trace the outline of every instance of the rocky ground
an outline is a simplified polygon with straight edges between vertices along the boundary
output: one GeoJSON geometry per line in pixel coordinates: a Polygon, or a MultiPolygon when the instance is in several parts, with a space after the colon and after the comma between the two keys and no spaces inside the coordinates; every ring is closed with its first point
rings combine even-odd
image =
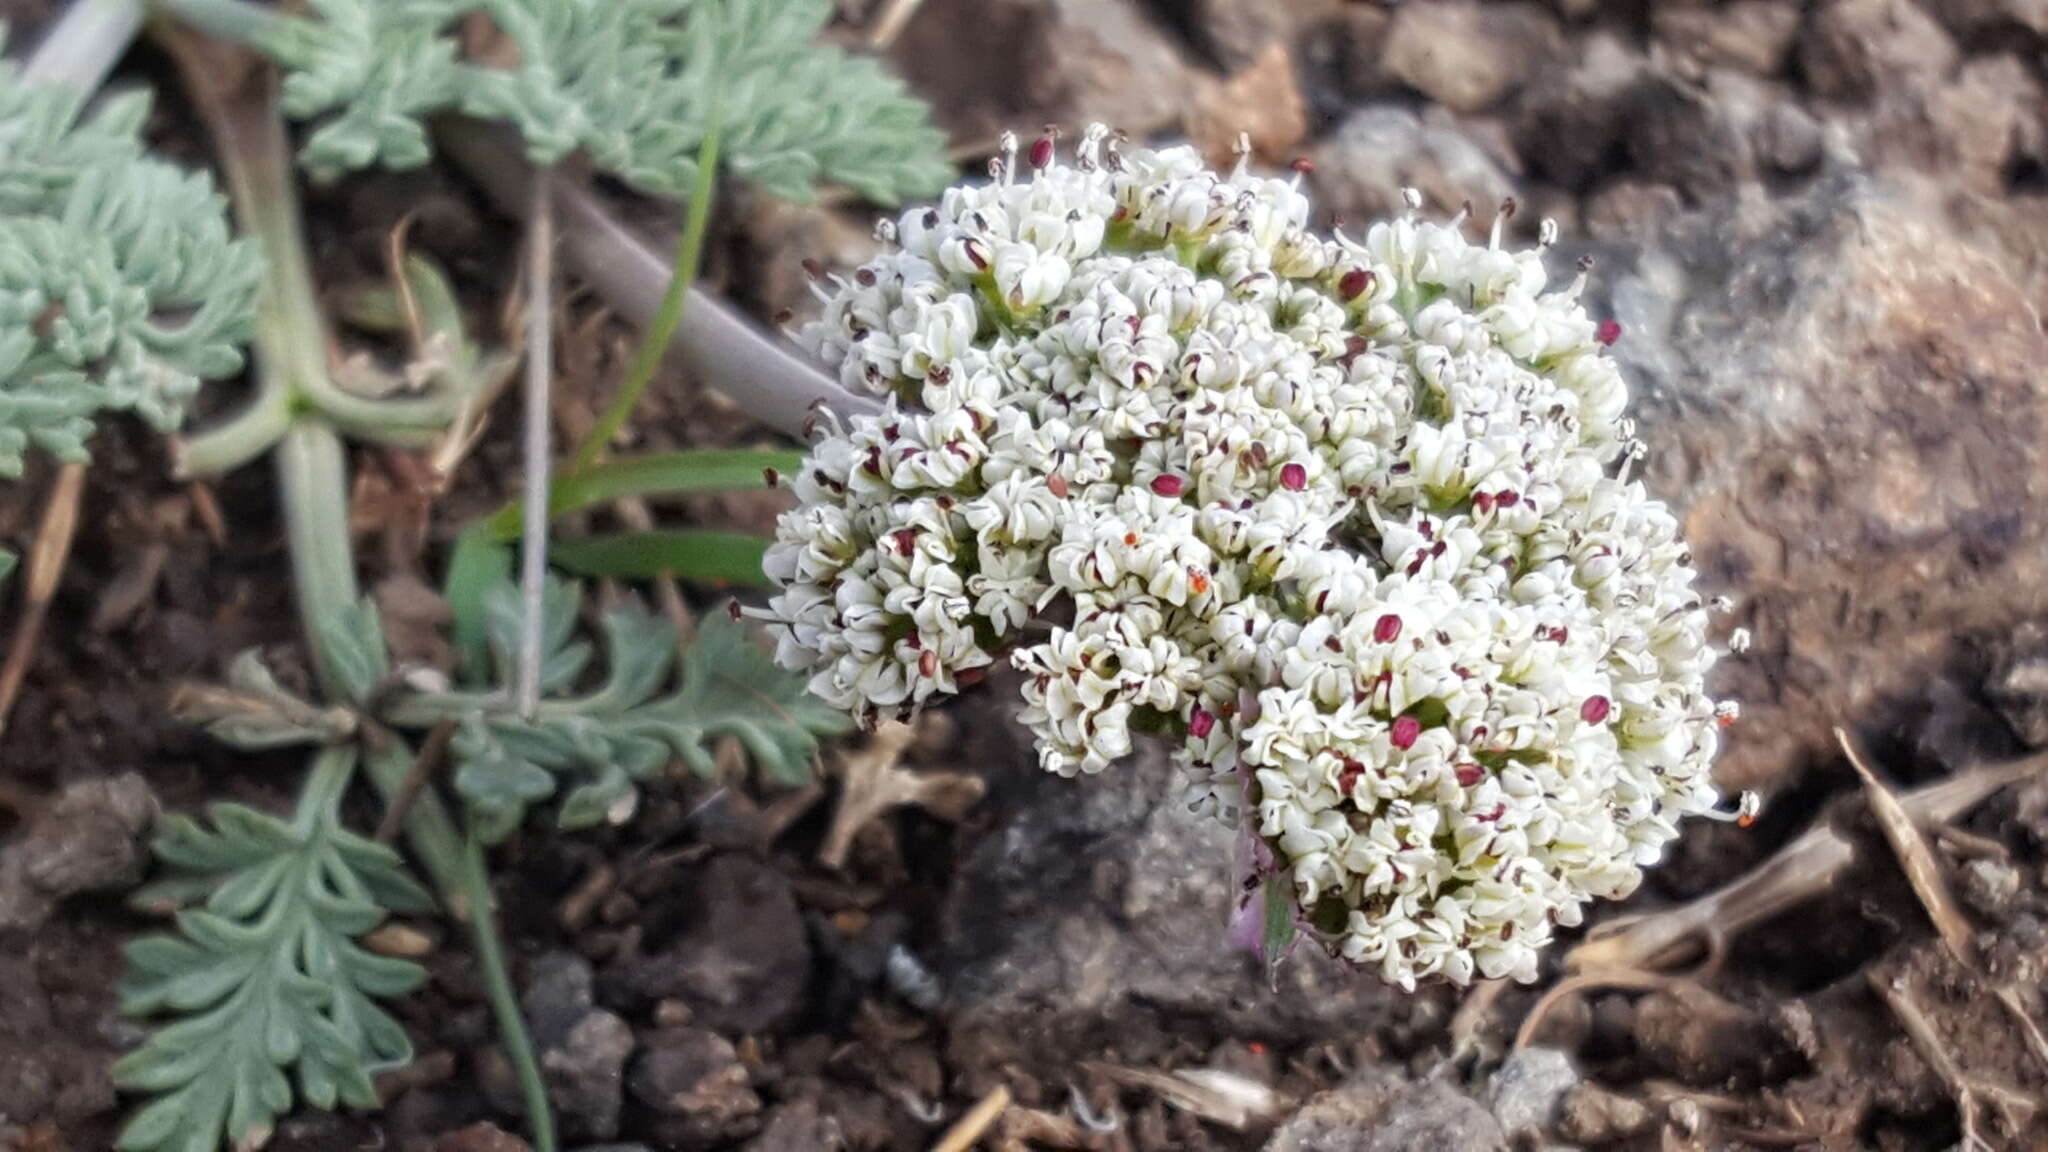
{"type": "MultiPolygon", "coordinates": [[[[1755,828],[1698,827],[1639,897],[1601,916],[1657,915],[1749,873],[1807,899],[1750,902],[1700,968],[1666,953],[1597,979],[1548,972],[1544,989],[1398,994],[1313,957],[1296,957],[1272,985],[1220,943],[1228,832],[1180,811],[1158,756],[1081,784],[1038,775],[996,684],[891,743],[839,750],[825,788],[753,797],[683,781],[624,832],[514,842],[499,871],[520,980],[572,1146],[612,1152],[924,1148],[999,1088],[1013,1099],[983,1147],[1331,1152],[1539,1147],[1924,1149],[2042,1147],[2048,933],[2048,783],[2022,782],[1918,841],[1953,896],[1961,948],[1946,947],[1829,731],[1847,725],[1890,783],[1905,791],[2048,746],[2048,334],[2048,5],[2039,0],[1885,0],[1362,4],[1331,0],[924,0],[890,50],[973,161],[1001,128],[1108,121],[1139,137],[1189,135],[1223,155],[1241,129],[1271,163],[1310,157],[1317,200],[1333,218],[1365,222],[1417,187],[1435,212],[1518,201],[1517,228],[1558,219],[1564,259],[1593,255],[1592,307],[1619,320],[1656,489],[1680,507],[1707,585],[1732,597],[1757,645],[1718,685],[1745,707],[1720,775],[1768,797],[1755,828]],[[886,777],[923,801],[867,820],[840,815],[886,777]],[[1844,846],[1836,866],[1782,850],[1815,826],[1844,846]]],[[[111,1010],[119,941],[145,925],[118,900],[146,867],[138,838],[153,811],[219,797],[281,801],[291,777],[224,754],[161,715],[164,688],[254,644],[295,660],[267,478],[242,474],[207,496],[168,485],[155,443],[119,433],[100,448],[80,551],[58,600],[58,628],[0,755],[0,1135],[37,1152],[107,1148],[118,1107],[104,1069],[137,1032],[111,1010]]],[[[381,1117],[302,1114],[277,1133],[275,1149],[512,1152],[517,1103],[461,939],[424,920],[384,944],[423,957],[435,979],[405,1010],[423,1058],[387,1083],[381,1117]]],[[[315,200],[323,270],[367,276],[392,219],[419,207],[418,237],[486,300],[507,282],[499,226],[455,177],[367,180],[315,200]]],[[[852,261],[870,244],[864,210],[732,201],[718,264],[728,292],[766,314],[805,304],[797,260],[852,261]]],[[[752,434],[711,396],[678,386],[645,421],[651,443],[733,443],[752,434]]],[[[617,336],[585,301],[564,355],[566,377],[598,389],[616,374],[617,336]]],[[[496,445],[441,519],[457,524],[510,488],[510,451],[496,445]]],[[[32,532],[35,482],[0,498],[0,535],[17,546],[32,532]]],[[[695,511],[728,522],[774,512],[752,498],[695,511]]],[[[846,3],[850,31],[893,4],[846,3]]]]}

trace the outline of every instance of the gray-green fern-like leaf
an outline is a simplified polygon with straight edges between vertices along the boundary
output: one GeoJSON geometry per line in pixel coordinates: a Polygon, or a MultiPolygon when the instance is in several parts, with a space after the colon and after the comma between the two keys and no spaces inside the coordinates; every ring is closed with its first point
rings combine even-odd
{"type": "Polygon", "coordinates": [[[202,380],[236,372],[251,327],[260,269],[253,247],[233,239],[212,181],[149,156],[138,138],[148,99],[138,95],[111,98],[90,118],[78,123],[81,99],[67,90],[20,85],[10,66],[0,62],[0,476],[18,475],[30,446],[67,460],[83,460],[95,417],[102,411],[133,411],[161,430],[174,429],[202,380]]]}
{"type": "MultiPolygon", "coordinates": [[[[637,805],[638,787],[677,760],[705,776],[714,770],[711,741],[733,735],[748,749],[761,771],[781,782],[803,782],[821,738],[844,729],[845,717],[808,694],[802,676],[783,671],[728,618],[709,618],[679,663],[673,628],[635,608],[613,611],[603,621],[605,670],[596,687],[577,693],[598,652],[577,634],[579,595],[568,582],[553,581],[545,597],[541,706],[530,721],[513,714],[503,692],[422,694],[396,705],[392,719],[412,727],[454,718],[460,725],[453,743],[456,790],[465,798],[480,836],[494,842],[519,827],[529,806],[562,793],[557,822],[569,829],[622,820],[637,805]]],[[[512,683],[519,628],[518,589],[506,584],[488,600],[490,640],[501,683],[512,683]]]]}
{"type": "Polygon", "coordinates": [[[287,821],[232,803],[213,807],[210,827],[177,815],[161,823],[154,846],[165,873],[134,897],[139,907],[176,910],[177,932],[138,939],[127,950],[128,970],[122,986],[122,1011],[159,1020],[148,1043],[116,1063],[112,1074],[120,1088],[152,1097],[125,1125],[118,1146],[127,1152],[212,1152],[221,1147],[259,1147],[295,1099],[319,1108],[377,1106],[373,1075],[411,1059],[408,1035],[378,1002],[403,995],[421,983],[424,971],[410,962],[374,955],[357,942],[393,911],[425,911],[432,903],[390,849],[344,830],[337,810],[356,755],[346,747],[321,750],[295,816],[287,821]]]}
{"type": "Polygon", "coordinates": [[[954,175],[927,108],[877,63],[819,42],[831,0],[313,0],[311,18],[265,20],[253,43],[286,66],[285,106],[296,117],[324,117],[303,153],[308,166],[323,176],[375,164],[404,168],[424,163],[430,151],[424,118],[451,108],[515,125],[535,162],[549,165],[580,149],[606,170],[652,193],[680,197],[692,186],[698,144],[715,120],[722,130],[724,155],[732,170],[778,196],[807,200],[820,182],[838,182],[886,204],[938,190],[954,175]],[[482,59],[468,59],[454,37],[465,16],[482,16],[503,40],[482,59]]]}

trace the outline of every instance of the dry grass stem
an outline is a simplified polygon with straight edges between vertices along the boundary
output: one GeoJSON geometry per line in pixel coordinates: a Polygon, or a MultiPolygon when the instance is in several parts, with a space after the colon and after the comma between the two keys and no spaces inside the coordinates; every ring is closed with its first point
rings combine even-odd
{"type": "Polygon", "coordinates": [[[933,1146],[931,1152],[966,1152],[983,1136],[1011,1104],[1011,1094],[1006,1086],[998,1085],[947,1130],[933,1146]]]}
{"type": "MultiPolygon", "coordinates": [[[[1572,970],[1617,969],[1663,970],[1675,966],[1705,947],[1710,971],[1726,940],[1759,922],[1827,891],[1853,860],[1853,846],[1827,824],[1819,824],[1795,839],[1769,860],[1728,885],[1685,905],[1604,923],[1565,955],[1566,966],[1572,970]]],[[[1913,823],[1942,824],[1962,814],[2005,787],[2038,774],[2048,766],[2048,754],[2038,754],[2008,763],[1978,767],[1897,798],[1913,823]]]]}
{"type": "Polygon", "coordinates": [[[1859,753],[1851,737],[1840,727],[1834,729],[1835,738],[1861,780],[1873,814],[1949,954],[1961,964],[1972,964],[1971,929],[1949,893],[1939,862],[1918,824],[1893,792],[1881,782],[1859,753]]]}
{"type": "Polygon", "coordinates": [[[12,710],[35,656],[49,607],[67,563],[75,535],[87,468],[83,462],[67,462],[59,469],[42,517],[27,568],[22,615],[17,624],[4,666],[0,666],[0,734],[5,732],[12,710]]]}

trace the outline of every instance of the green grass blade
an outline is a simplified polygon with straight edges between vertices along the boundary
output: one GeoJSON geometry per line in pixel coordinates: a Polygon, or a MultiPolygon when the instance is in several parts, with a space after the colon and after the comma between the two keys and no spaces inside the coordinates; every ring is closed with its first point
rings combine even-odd
{"type": "Polygon", "coordinates": [[[645,333],[618,394],[604,411],[573,454],[564,474],[577,474],[595,463],[630,417],[659,366],[681,318],[688,289],[698,276],[715,188],[720,136],[720,87],[714,67],[710,112],[698,155],[696,180],[688,205],[684,230],[679,245],[675,268],[653,326],[645,333]]]}
{"type": "MultiPolygon", "coordinates": [[[[558,476],[551,487],[551,518],[556,518],[587,507],[633,496],[706,492],[761,486],[767,469],[786,475],[800,468],[804,455],[796,450],[692,450],[621,458],[600,463],[580,472],[558,476]]],[[[485,522],[487,538],[500,543],[518,539],[521,529],[522,505],[516,502],[501,508],[485,522]]]]}
{"type": "Polygon", "coordinates": [[[653,531],[556,542],[549,554],[552,564],[580,575],[638,580],[650,579],[666,573],[678,578],[710,583],[757,585],[765,582],[761,561],[767,542],[757,537],[730,532],[686,531],[653,531]]]}

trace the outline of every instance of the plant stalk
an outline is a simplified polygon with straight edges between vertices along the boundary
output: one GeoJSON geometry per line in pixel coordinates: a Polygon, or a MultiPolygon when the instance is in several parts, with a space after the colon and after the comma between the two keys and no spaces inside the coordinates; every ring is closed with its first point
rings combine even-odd
{"type": "Polygon", "coordinates": [[[521,554],[521,620],[514,693],[517,715],[530,720],[539,704],[548,536],[548,496],[552,455],[550,385],[553,367],[552,337],[553,331],[552,296],[554,231],[551,191],[555,183],[551,170],[542,169],[533,182],[528,238],[525,396],[523,453],[525,510],[521,554]]]}
{"type": "Polygon", "coordinates": [[[495,915],[485,869],[483,848],[473,829],[466,838],[463,859],[464,894],[476,914],[470,917],[473,939],[489,1000],[500,1027],[502,1045],[513,1066],[533,1134],[534,1152],[556,1152],[557,1146],[554,1121],[540,1068],[509,978],[509,970],[498,935],[495,915]]]}
{"type": "MultiPolygon", "coordinates": [[[[258,72],[243,54],[174,30],[166,39],[211,133],[243,232],[256,238],[266,263],[254,342],[253,369],[263,404],[307,394],[310,381],[325,381],[325,354],[330,341],[305,254],[287,136],[266,71],[258,72]]],[[[331,696],[340,699],[330,673],[322,626],[357,603],[359,594],[347,517],[348,479],[343,444],[316,406],[288,402],[285,431],[275,444],[277,473],[302,624],[316,667],[331,696]]],[[[455,909],[461,907],[460,836],[443,803],[425,795],[414,803],[406,821],[409,843],[434,886],[455,909]]],[[[390,803],[401,790],[413,759],[402,741],[393,740],[369,754],[366,773],[390,803]]],[[[203,446],[203,436],[187,448],[203,446]]]]}
{"type": "Polygon", "coordinates": [[[140,0],[75,0],[47,33],[22,68],[18,78],[25,84],[67,86],[85,95],[95,92],[103,85],[140,31],[145,14],[140,0]]]}

